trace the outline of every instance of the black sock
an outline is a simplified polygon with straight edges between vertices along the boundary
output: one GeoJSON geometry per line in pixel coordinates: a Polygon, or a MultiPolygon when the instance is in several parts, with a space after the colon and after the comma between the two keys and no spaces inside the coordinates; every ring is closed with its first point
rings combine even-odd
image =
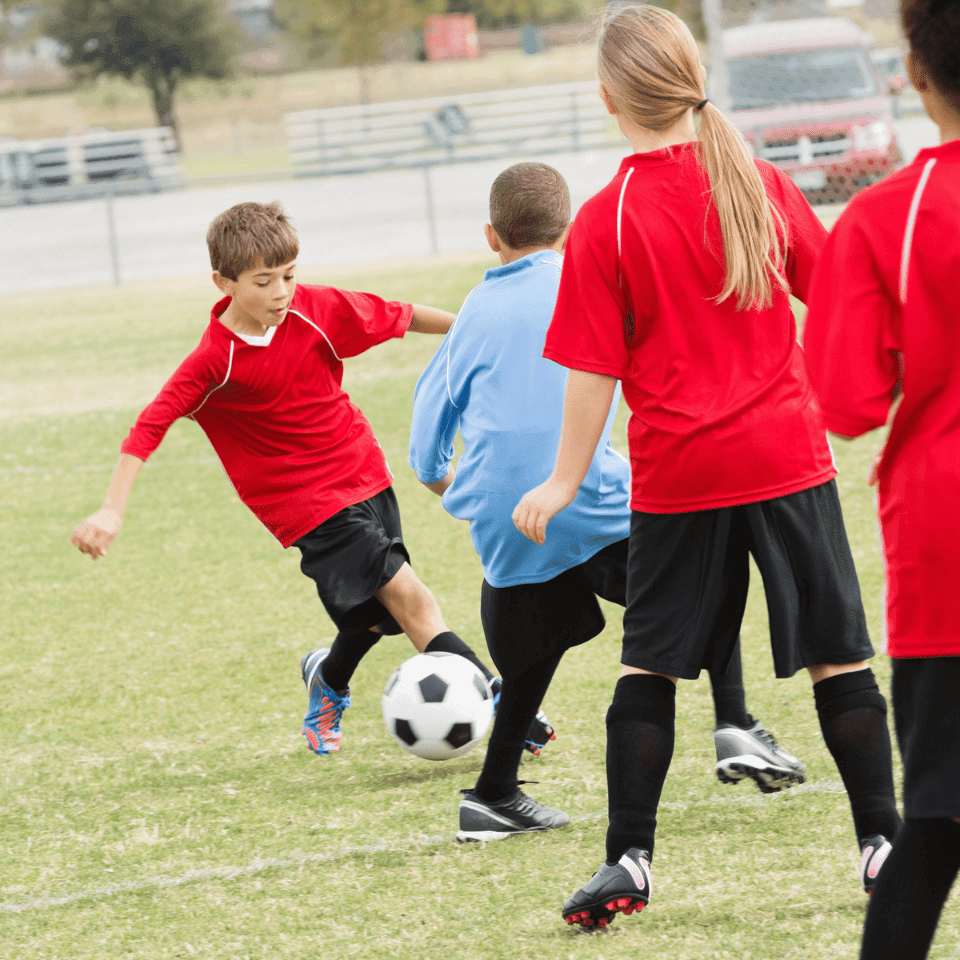
{"type": "Polygon", "coordinates": [[[738,637],[726,673],[710,670],[709,675],[714,703],[716,725],[723,723],[731,723],[742,728],[751,727],[751,719],[746,710],[740,643],[738,637]]]}
{"type": "Polygon", "coordinates": [[[841,674],[819,681],[813,687],[823,738],[837,765],[849,797],[858,841],[880,833],[892,842],[902,824],[897,811],[894,790],[890,739],[886,721],[886,701],[877,686],[872,670],[868,669],[841,674]]]}
{"type": "Polygon", "coordinates": [[[862,960],[921,960],[926,957],[944,904],[960,868],[960,825],[948,819],[908,819],[904,823],[879,874],[869,903],[860,956],[862,960]]]}
{"type": "Polygon", "coordinates": [[[494,681],[494,676],[468,645],[457,635],[451,631],[447,631],[436,636],[428,643],[424,651],[425,653],[440,652],[453,653],[464,657],[480,669],[487,681],[494,681]]]}
{"type": "Polygon", "coordinates": [[[606,860],[614,864],[630,847],[639,847],[653,853],[656,816],[663,785],[672,757],[674,741],[676,688],[674,683],[665,677],[646,674],[632,674],[619,678],[607,717],[607,766],[609,824],[606,841],[606,860]]]}
{"type": "Polygon", "coordinates": [[[325,683],[341,696],[347,690],[350,680],[361,660],[380,639],[382,634],[366,629],[353,631],[341,631],[335,639],[328,654],[321,664],[320,671],[325,683]]]}
{"type": "Polygon", "coordinates": [[[473,791],[480,799],[493,803],[512,795],[518,786],[518,772],[527,734],[563,654],[561,653],[533,666],[516,677],[502,682],[500,702],[487,748],[484,764],[473,791]]]}

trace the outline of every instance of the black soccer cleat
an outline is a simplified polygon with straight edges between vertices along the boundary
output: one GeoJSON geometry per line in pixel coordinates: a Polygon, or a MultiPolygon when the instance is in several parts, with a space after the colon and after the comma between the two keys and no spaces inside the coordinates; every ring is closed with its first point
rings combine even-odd
{"type": "Polygon", "coordinates": [[[519,833],[541,831],[564,826],[569,823],[569,817],[561,811],[544,806],[526,795],[519,788],[511,796],[496,802],[484,801],[471,791],[463,790],[464,796],[459,805],[459,828],[456,839],[460,842],[474,842],[495,840],[519,833]]]}
{"type": "Polygon", "coordinates": [[[648,902],[652,891],[652,883],[649,852],[635,847],[629,849],[616,864],[604,863],[588,882],[570,897],[563,906],[562,915],[569,925],[577,925],[589,930],[605,928],[619,912],[627,915],[641,911],[648,902]]]}

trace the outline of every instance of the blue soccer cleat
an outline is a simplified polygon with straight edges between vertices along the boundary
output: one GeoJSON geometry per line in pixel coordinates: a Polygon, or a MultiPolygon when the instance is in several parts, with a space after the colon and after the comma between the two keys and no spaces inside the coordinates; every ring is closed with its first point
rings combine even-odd
{"type": "Polygon", "coordinates": [[[329,649],[321,648],[309,652],[300,661],[301,673],[310,699],[302,730],[312,751],[322,757],[339,750],[342,734],[340,724],[343,712],[351,703],[348,689],[342,697],[324,682],[319,666],[329,653],[329,649]]]}

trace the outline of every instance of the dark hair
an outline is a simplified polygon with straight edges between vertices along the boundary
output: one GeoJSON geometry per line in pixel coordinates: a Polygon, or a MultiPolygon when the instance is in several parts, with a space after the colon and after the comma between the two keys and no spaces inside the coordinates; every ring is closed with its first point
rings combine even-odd
{"type": "Polygon", "coordinates": [[[279,202],[267,204],[247,202],[233,206],[215,218],[208,229],[207,242],[212,269],[229,279],[236,280],[241,273],[262,263],[264,267],[273,268],[295,261],[300,248],[295,232],[279,202]]]}
{"type": "Polygon", "coordinates": [[[534,162],[524,162],[509,167],[496,178],[491,188],[490,199],[490,223],[502,241],[512,249],[519,250],[535,246],[551,246],[560,238],[570,221],[570,197],[566,182],[560,173],[546,164],[534,162]]]}
{"type": "Polygon", "coordinates": [[[948,98],[956,109],[960,110],[960,0],[901,0],[901,14],[903,27],[913,53],[926,69],[937,89],[948,98]]]}

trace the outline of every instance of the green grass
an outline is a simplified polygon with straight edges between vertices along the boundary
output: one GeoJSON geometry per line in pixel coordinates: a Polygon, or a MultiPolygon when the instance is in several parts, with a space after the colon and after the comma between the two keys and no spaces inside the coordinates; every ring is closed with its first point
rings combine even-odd
{"type": "MultiPolygon", "coordinates": [[[[559,921],[559,906],[602,859],[605,809],[603,718],[618,667],[618,612],[611,607],[604,635],[567,655],[544,704],[560,738],[521,771],[536,798],[569,811],[574,823],[564,831],[465,848],[453,843],[459,788],[473,785],[483,750],[438,765],[401,752],[383,729],[378,697],[392,668],[414,651],[403,638],[384,639],[356,674],[341,754],[323,761],[309,753],[299,733],[305,701],[296,660],[305,650],[331,640],[334,632],[293,554],[284,552],[237,500],[197,426],[178,422],[140,477],[121,536],[106,559],[93,563],[68,546],[69,532],[102,498],[121,441],[145,397],[197,340],[215,290],[182,281],[6,298],[0,376],[8,402],[0,421],[0,493],[7,544],[0,560],[0,752],[4,850],[0,866],[0,958],[252,957],[474,958],[855,958],[866,905],[855,876],[857,858],[846,797],[822,742],[806,677],[773,681],[760,579],[750,596],[743,634],[748,705],[807,766],[810,788],[762,798],[749,783],[725,789],[712,778],[711,701],[707,680],[680,685],[677,746],[661,809],[652,906],[639,918],[620,918],[605,934],[578,934],[559,921]]],[[[346,387],[371,420],[395,472],[406,537],[416,568],[439,598],[450,625],[483,650],[477,605],[481,572],[465,525],[451,520],[405,466],[413,384],[438,341],[412,335],[347,363],[346,387]]],[[[879,436],[836,446],[843,502],[873,635],[880,637],[881,575],[872,494],[863,482],[879,436]]],[[[453,262],[323,279],[454,309],[488,263],[453,262]]],[[[957,898],[946,909],[932,958],[954,957],[960,945],[957,898]]],[[[879,656],[874,667],[886,688],[890,665],[879,656]]]]}

